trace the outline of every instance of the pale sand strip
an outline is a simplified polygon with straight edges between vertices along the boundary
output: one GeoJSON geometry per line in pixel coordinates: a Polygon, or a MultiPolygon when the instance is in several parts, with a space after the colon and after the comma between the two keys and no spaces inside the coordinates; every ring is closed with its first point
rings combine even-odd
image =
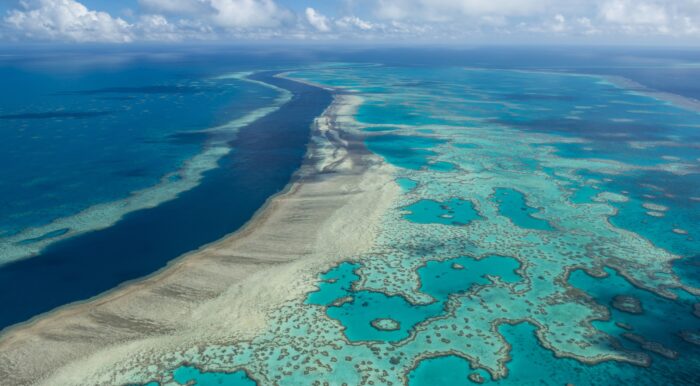
{"type": "Polygon", "coordinates": [[[399,190],[393,181],[391,168],[366,151],[360,139],[341,129],[344,115],[352,113],[360,101],[354,97],[336,96],[334,103],[317,121],[304,165],[286,191],[272,198],[242,230],[220,241],[179,259],[149,278],[128,284],[90,301],[65,307],[10,330],[0,337],[0,378],[3,384],[21,385],[32,384],[69,385],[90,383],[89,374],[103,371],[136,352],[161,353],[196,345],[244,340],[253,336],[265,326],[267,313],[286,301],[300,297],[312,289],[315,275],[337,262],[368,250],[374,240],[381,216],[391,206],[399,190]]]}

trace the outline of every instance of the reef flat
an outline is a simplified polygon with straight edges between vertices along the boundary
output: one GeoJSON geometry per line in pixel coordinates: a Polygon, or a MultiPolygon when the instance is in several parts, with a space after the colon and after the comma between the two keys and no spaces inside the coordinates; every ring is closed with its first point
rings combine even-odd
{"type": "Polygon", "coordinates": [[[287,77],[336,90],[334,105],[317,120],[307,162],[289,191],[275,198],[244,232],[182,260],[171,270],[203,280],[186,285],[192,290],[205,288],[211,278],[200,271],[206,266],[218,273],[227,260],[239,260],[215,297],[176,314],[161,312],[182,322],[173,330],[89,354],[50,373],[52,383],[176,385],[219,382],[235,385],[316,385],[555,384],[700,384],[700,348],[697,344],[699,289],[693,280],[699,248],[696,239],[700,159],[694,127],[700,120],[698,112],[611,83],[604,78],[588,75],[449,67],[331,66],[291,72],[287,77]],[[252,264],[251,273],[233,273],[239,264],[252,264]],[[191,268],[176,270],[190,260],[191,268]]]}

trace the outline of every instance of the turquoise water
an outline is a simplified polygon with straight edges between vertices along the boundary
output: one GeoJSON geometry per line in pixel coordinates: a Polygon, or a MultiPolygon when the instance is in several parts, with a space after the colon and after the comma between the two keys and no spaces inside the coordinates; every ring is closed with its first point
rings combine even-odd
{"type": "Polygon", "coordinates": [[[633,384],[646,385],[671,384],[693,384],[698,381],[696,377],[680,377],[675,380],[660,378],[637,378],[633,367],[611,363],[589,366],[572,359],[554,357],[552,352],[545,350],[538,344],[534,326],[526,323],[514,325],[505,325],[499,328],[499,332],[513,347],[511,358],[507,364],[509,371],[508,378],[494,381],[488,373],[478,369],[472,369],[467,360],[453,356],[446,356],[422,361],[409,375],[409,386],[444,385],[473,385],[482,384],[505,385],[596,385],[633,384]],[[476,372],[484,382],[474,382],[468,377],[476,372]]]}
{"type": "Polygon", "coordinates": [[[486,285],[491,283],[487,276],[495,277],[506,283],[515,283],[523,278],[515,272],[520,268],[520,264],[516,259],[499,256],[488,256],[478,260],[468,257],[464,257],[443,261],[430,261],[418,270],[421,281],[421,291],[435,298],[443,301],[452,294],[469,291],[476,285],[486,285]]]}
{"type": "Polygon", "coordinates": [[[339,320],[345,329],[344,334],[351,341],[378,341],[395,342],[408,338],[410,332],[418,323],[439,314],[441,310],[440,304],[436,303],[424,306],[414,306],[401,296],[388,296],[382,293],[366,291],[355,291],[350,294],[354,299],[350,302],[346,303],[339,307],[329,307],[327,313],[329,317],[339,320]],[[381,319],[389,319],[398,323],[397,329],[393,330],[379,329],[373,326],[371,322],[381,319]]]}
{"type": "Polygon", "coordinates": [[[539,209],[528,206],[522,193],[516,190],[499,188],[495,190],[494,198],[498,204],[500,213],[507,217],[517,225],[524,228],[543,230],[553,230],[552,226],[545,220],[532,216],[532,214],[539,213],[539,209]]]}
{"type": "Polygon", "coordinates": [[[354,124],[369,149],[387,162],[401,191],[381,218],[373,245],[355,256],[332,256],[344,262],[317,277],[314,290],[302,301],[290,301],[270,316],[270,327],[251,340],[227,347],[236,354],[218,358],[186,353],[189,363],[220,368],[224,357],[229,368],[245,368],[255,379],[279,379],[282,373],[287,384],[339,383],[360,384],[460,385],[482,382],[515,385],[700,384],[699,308],[700,246],[697,233],[700,222],[700,113],[614,84],[604,77],[549,71],[518,71],[441,66],[340,66],[293,72],[294,77],[336,87],[360,99],[354,124]],[[295,360],[315,364],[294,370],[295,360]],[[390,133],[375,128],[392,124],[390,133]]]}
{"type": "Polygon", "coordinates": [[[612,270],[607,270],[608,277],[602,279],[594,278],[578,270],[569,278],[572,285],[587,292],[597,303],[607,307],[612,314],[610,320],[597,322],[597,327],[619,337],[625,347],[639,349],[639,344],[624,337],[625,333],[639,334],[654,342],[663,342],[667,347],[683,354],[678,359],[669,362],[666,358],[656,355],[649,369],[645,370],[646,376],[640,377],[638,373],[640,369],[630,365],[607,363],[590,366],[571,359],[557,358],[549,351],[538,345],[534,326],[526,323],[501,326],[499,330],[512,346],[511,359],[508,363],[509,377],[500,381],[495,381],[486,373],[470,368],[468,360],[453,356],[443,356],[422,361],[409,376],[411,385],[430,385],[437,381],[440,385],[463,384],[477,384],[467,380],[469,375],[478,372],[488,384],[526,385],[547,384],[565,384],[586,385],[635,383],[644,385],[669,384],[696,384],[700,379],[696,370],[700,363],[700,349],[681,339],[679,333],[683,331],[696,330],[699,324],[698,318],[692,315],[693,304],[700,299],[683,293],[677,302],[634,287],[612,270]],[[631,296],[639,299],[644,310],[641,315],[620,311],[611,306],[613,297],[618,295],[631,296]]]}
{"type": "Polygon", "coordinates": [[[325,306],[328,316],[339,321],[343,327],[345,336],[351,341],[377,341],[394,342],[406,339],[417,324],[444,313],[444,304],[452,294],[468,292],[476,286],[491,284],[490,276],[507,283],[513,283],[523,279],[515,272],[520,268],[516,259],[498,256],[489,256],[478,260],[467,256],[445,261],[431,261],[417,271],[421,284],[421,291],[433,297],[434,301],[424,305],[413,304],[401,296],[389,296],[381,292],[354,290],[352,285],[360,278],[355,272],[361,265],[346,262],[322,275],[319,290],[308,294],[307,303],[325,306]],[[372,322],[384,319],[396,322],[396,327],[389,330],[374,327],[372,322]],[[343,304],[336,304],[340,299],[343,304]]]}
{"type": "Polygon", "coordinates": [[[230,373],[203,372],[195,367],[187,366],[183,366],[176,369],[173,373],[173,380],[179,384],[186,385],[192,384],[200,386],[214,386],[218,385],[233,386],[254,386],[258,384],[250,378],[244,371],[237,371],[230,373]]]}
{"type": "Polygon", "coordinates": [[[445,141],[429,137],[417,137],[393,135],[381,135],[367,138],[367,145],[370,150],[379,154],[386,158],[388,162],[401,167],[418,170],[429,165],[429,157],[437,154],[430,149],[444,142],[445,141]]]}
{"type": "Polygon", "coordinates": [[[431,200],[421,200],[402,208],[410,213],[403,215],[408,220],[416,223],[425,224],[463,225],[465,225],[474,220],[479,218],[479,213],[475,210],[472,202],[459,199],[453,199],[443,202],[439,202],[431,200]]]}
{"type": "Polygon", "coordinates": [[[309,294],[307,300],[307,304],[323,305],[328,306],[338,299],[348,295],[352,288],[352,284],[360,278],[354,272],[359,266],[356,264],[345,262],[333,269],[321,275],[321,280],[320,289],[309,294]]]}
{"type": "MultiPolygon", "coordinates": [[[[693,127],[700,122],[700,115],[638,94],[628,93],[601,79],[556,74],[446,69],[432,72],[414,68],[389,68],[363,77],[362,85],[372,84],[372,92],[356,117],[360,123],[410,125],[416,131],[396,130],[390,135],[368,137],[368,147],[405,172],[399,173],[405,193],[414,193],[412,185],[404,186],[407,180],[418,182],[423,198],[400,208],[405,219],[418,224],[475,225],[480,216],[487,224],[495,213],[508,218],[516,228],[555,232],[572,247],[545,246],[552,241],[536,241],[537,249],[554,257],[561,247],[560,263],[543,265],[540,275],[552,275],[558,265],[567,262],[576,242],[571,239],[576,232],[600,232],[600,237],[611,237],[605,232],[592,229],[582,217],[568,224],[551,195],[542,188],[553,181],[565,195],[564,204],[587,207],[604,203],[617,212],[600,218],[622,229],[632,231],[662,249],[687,257],[664,266],[681,275],[682,283],[697,284],[695,264],[698,244],[692,234],[697,230],[700,183],[697,179],[700,158],[693,127]],[[431,166],[442,161],[456,166],[442,171],[456,176],[464,170],[476,174],[474,182],[458,182],[477,186],[487,177],[506,181],[488,196],[496,210],[489,209],[478,197],[478,214],[470,203],[486,189],[460,188],[444,181],[431,166]],[[519,135],[550,135],[533,141],[531,154],[493,141],[503,129],[511,144],[526,142],[519,135]],[[407,86],[396,79],[422,79],[407,86]],[[478,120],[484,129],[474,130],[473,121],[478,120]],[[423,85],[430,87],[430,96],[421,93],[423,85]],[[611,202],[603,193],[617,194],[611,202]],[[654,208],[663,215],[650,215],[654,208]],[[384,99],[375,98],[376,93],[383,93],[384,99]],[[446,143],[456,150],[447,152],[446,143]],[[561,222],[565,229],[553,228],[561,222]],[[493,169],[503,174],[496,178],[493,169]]],[[[627,350],[647,352],[653,364],[650,368],[607,362],[594,366],[572,359],[564,359],[540,345],[529,323],[501,327],[499,331],[513,347],[508,376],[498,383],[519,384],[608,384],[613,379],[650,385],[663,378],[693,384],[696,348],[678,337],[679,330],[658,328],[668,323],[697,332],[698,318],[692,315],[695,298],[689,295],[674,301],[644,290],[636,290],[643,302],[654,308],[640,315],[622,315],[613,309],[613,319],[634,326],[634,332],[678,351],[681,359],[670,360],[626,338],[613,321],[592,323],[597,330],[615,337],[627,350]]],[[[442,262],[432,261],[418,271],[422,291],[436,298],[457,293],[464,281],[482,285],[489,283],[478,270],[461,271],[452,269],[452,258],[442,262]],[[422,273],[428,267],[441,267],[444,272],[431,277],[422,273]]],[[[451,356],[423,361],[410,376],[411,384],[466,384],[470,372],[491,380],[487,373],[462,358],[451,356]]],[[[607,288],[623,294],[635,288],[615,274],[606,279],[594,279],[576,270],[568,282],[609,309],[610,297],[599,292],[600,282],[610,283],[607,288]]],[[[427,234],[409,244],[420,250],[451,242],[452,232],[443,235],[427,234]]],[[[506,283],[516,281],[517,260],[502,258],[500,275],[506,283]]],[[[352,70],[338,70],[324,74],[305,75],[319,82],[324,76],[356,79],[352,70]]],[[[508,241],[493,232],[481,240],[495,243],[508,241]]],[[[644,266],[636,266],[634,277],[643,277],[644,266]]],[[[369,269],[364,269],[361,277],[370,278],[369,269]]]]}
{"type": "Polygon", "coordinates": [[[397,184],[401,187],[404,192],[409,192],[416,188],[419,184],[415,181],[407,178],[400,178],[396,180],[397,184]]]}

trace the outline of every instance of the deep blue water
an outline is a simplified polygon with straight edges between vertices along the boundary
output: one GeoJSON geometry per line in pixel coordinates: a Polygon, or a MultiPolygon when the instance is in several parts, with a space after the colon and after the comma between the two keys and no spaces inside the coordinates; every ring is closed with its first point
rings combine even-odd
{"type": "Polygon", "coordinates": [[[156,271],[174,258],[220,238],[242,226],[268,198],[282,189],[300,165],[309,137],[309,129],[315,117],[321,114],[332,100],[328,91],[273,77],[271,73],[261,73],[254,77],[259,80],[284,88],[294,93],[293,99],[275,112],[258,120],[241,130],[231,145],[234,150],[220,161],[218,168],[207,172],[201,184],[192,190],[183,193],[176,199],[153,208],[130,213],[114,226],[55,243],[38,256],[0,266],[0,303],[5,311],[0,314],[0,327],[6,327],[70,302],[90,298],[129,280],[138,278],[156,271]]]}
{"type": "Polygon", "coordinates": [[[0,146],[0,198],[0,237],[16,234],[28,228],[44,225],[56,219],[69,217],[91,206],[124,198],[132,192],[156,185],[163,176],[180,169],[185,161],[201,151],[207,135],[183,135],[214,127],[243,116],[249,111],[272,104],[277,94],[273,89],[233,79],[218,79],[202,73],[186,73],[178,66],[151,68],[135,63],[123,68],[63,71],[57,70],[34,70],[25,66],[15,67],[0,63],[0,124],[2,139],[0,146]]]}

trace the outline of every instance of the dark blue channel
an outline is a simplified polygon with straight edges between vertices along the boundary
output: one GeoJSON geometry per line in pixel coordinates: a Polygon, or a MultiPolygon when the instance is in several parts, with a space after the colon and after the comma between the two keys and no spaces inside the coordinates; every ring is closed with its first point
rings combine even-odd
{"type": "Polygon", "coordinates": [[[35,316],[71,302],[87,299],[115,287],[121,283],[148,275],[165,266],[167,262],[183,254],[221,238],[241,227],[269,197],[282,190],[301,164],[310,135],[310,128],[315,117],[319,116],[331,102],[332,96],[328,91],[284,79],[276,78],[272,72],[257,73],[253,78],[288,90],[293,93],[293,99],[278,110],[241,129],[238,136],[232,143],[233,151],[220,161],[218,168],[206,173],[200,185],[175,199],[153,208],[130,213],[112,227],[84,234],[54,244],[35,257],[0,266],[0,329],[25,321],[35,316]]]}

